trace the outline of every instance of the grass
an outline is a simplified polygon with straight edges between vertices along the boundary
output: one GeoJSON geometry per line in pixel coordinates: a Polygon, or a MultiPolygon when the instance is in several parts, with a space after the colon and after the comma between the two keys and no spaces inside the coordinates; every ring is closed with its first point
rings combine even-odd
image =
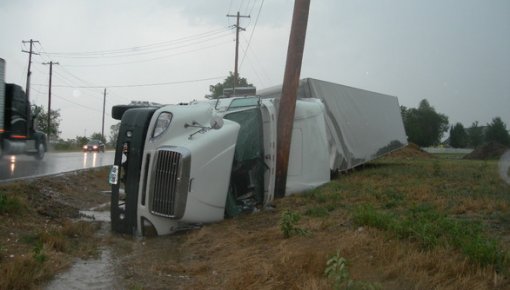
{"type": "MultiPolygon", "coordinates": [[[[505,289],[510,287],[509,269],[510,231],[510,187],[499,179],[496,161],[480,161],[446,158],[422,157],[407,157],[387,157],[347,174],[343,174],[326,185],[306,193],[276,200],[272,211],[265,211],[204,227],[200,230],[188,233],[183,247],[192,257],[181,260],[179,272],[190,274],[194,278],[182,284],[184,288],[229,289],[330,289],[340,285],[345,288],[349,281],[365,281],[356,285],[355,289],[379,287],[383,289],[505,289]],[[348,266],[349,279],[337,279],[342,274],[331,274],[330,278],[324,276],[324,265],[332,258],[331,253],[338,251],[343,254],[348,266]],[[291,224],[310,231],[312,235],[296,235],[286,239],[281,226],[282,215],[290,212],[299,216],[299,221],[291,224]],[[243,270],[239,269],[239,263],[243,263],[243,270]]],[[[157,273],[144,273],[155,278],[157,273]]]]}
{"type": "Polygon", "coordinates": [[[354,222],[359,225],[364,225],[384,230],[389,232],[400,239],[405,239],[417,243],[426,250],[429,250],[439,246],[451,248],[459,251],[468,257],[470,261],[481,266],[493,266],[496,270],[500,272],[507,269],[510,265],[510,257],[509,252],[503,249],[497,239],[490,237],[483,225],[479,222],[456,220],[440,213],[431,206],[427,204],[420,204],[412,207],[404,213],[398,215],[394,213],[387,213],[381,210],[376,210],[372,205],[361,205],[354,210],[353,217],[354,222]]]}
{"type": "Polygon", "coordinates": [[[24,205],[20,198],[13,196],[7,195],[6,193],[0,192],[0,214],[15,214],[19,213],[24,209],[24,205]]]}
{"type": "MultiPolygon", "coordinates": [[[[171,285],[179,289],[332,289],[336,287],[354,289],[510,289],[509,257],[510,245],[510,186],[502,181],[497,172],[497,162],[430,157],[425,155],[415,156],[411,153],[402,157],[390,156],[345,174],[319,188],[306,193],[275,200],[271,208],[218,223],[205,225],[200,229],[172,236],[140,240],[114,236],[109,243],[122,245],[122,259],[118,266],[119,273],[124,273],[126,289],[162,289],[171,285]],[[300,229],[312,234],[298,234],[294,229],[300,229]]],[[[0,214],[0,270],[2,275],[0,289],[7,289],[5,281],[12,281],[11,288],[31,288],[52,276],[56,268],[63,269],[67,261],[58,257],[94,254],[92,249],[80,246],[80,240],[90,240],[84,236],[87,230],[77,223],[67,224],[44,214],[49,210],[43,206],[34,206],[41,200],[32,192],[53,184],[42,182],[38,187],[16,188],[22,197],[0,187],[0,192],[10,197],[17,196],[23,212],[12,211],[0,214]],[[35,226],[19,222],[33,221],[35,226]]],[[[81,203],[93,204],[87,195],[80,195],[81,203]]],[[[53,186],[53,190],[64,191],[69,185],[53,186]]],[[[88,180],[104,178],[99,175],[90,174],[88,180]]]]}
{"type": "Polygon", "coordinates": [[[57,272],[69,265],[72,261],[72,257],[87,257],[94,256],[97,252],[97,243],[96,239],[93,235],[97,228],[97,224],[81,222],[66,222],[61,226],[49,226],[43,231],[38,231],[34,229],[35,233],[29,233],[21,237],[19,243],[11,244],[8,250],[12,254],[7,258],[0,261],[0,270],[2,274],[2,279],[0,279],[0,289],[29,289],[34,288],[39,284],[49,279],[57,272]],[[80,233],[78,236],[73,233],[80,233]],[[13,249],[14,245],[17,249],[13,249]]]}
{"type": "Polygon", "coordinates": [[[100,224],[76,220],[80,206],[95,205],[105,198],[98,192],[108,188],[105,181],[109,170],[105,169],[47,178],[38,179],[30,182],[23,182],[5,183],[0,185],[0,289],[27,289],[40,288],[41,284],[50,279],[58,272],[63,270],[71,264],[75,257],[85,258],[95,256],[97,252],[98,240],[94,235],[100,224]]]}

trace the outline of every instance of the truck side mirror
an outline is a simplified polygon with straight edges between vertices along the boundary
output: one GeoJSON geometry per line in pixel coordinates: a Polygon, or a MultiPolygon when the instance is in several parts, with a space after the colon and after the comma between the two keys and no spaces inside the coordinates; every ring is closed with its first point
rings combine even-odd
{"type": "Polygon", "coordinates": [[[213,116],[211,120],[210,121],[210,128],[214,129],[218,129],[222,128],[222,127],[224,123],[223,118],[220,116],[213,116]]]}

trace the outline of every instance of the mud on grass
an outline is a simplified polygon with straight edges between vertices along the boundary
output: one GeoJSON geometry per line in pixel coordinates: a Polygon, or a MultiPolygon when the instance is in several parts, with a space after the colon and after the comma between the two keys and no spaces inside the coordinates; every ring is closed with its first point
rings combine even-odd
{"type": "Polygon", "coordinates": [[[54,274],[67,268],[73,261],[75,257],[87,258],[96,255],[98,242],[94,234],[99,225],[95,223],[77,221],[78,210],[109,201],[109,196],[99,193],[108,189],[107,179],[108,169],[99,169],[31,180],[0,184],[0,289],[30,289],[38,286],[54,276],[54,274]]]}

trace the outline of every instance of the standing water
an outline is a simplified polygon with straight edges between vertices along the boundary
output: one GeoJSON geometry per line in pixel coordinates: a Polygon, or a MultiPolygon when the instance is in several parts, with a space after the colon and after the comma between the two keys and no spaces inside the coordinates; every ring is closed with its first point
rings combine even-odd
{"type": "Polygon", "coordinates": [[[80,211],[81,220],[98,221],[103,222],[98,234],[100,239],[99,254],[97,258],[86,259],[79,259],[65,272],[59,274],[44,288],[48,290],[58,289],[135,289],[139,288],[166,289],[171,285],[173,289],[182,289],[178,286],[191,278],[181,273],[175,273],[172,268],[163,267],[164,264],[178,265],[182,254],[182,235],[151,238],[142,238],[115,234],[111,232],[110,211],[101,211],[107,205],[100,205],[89,210],[80,211]],[[157,272],[158,279],[152,279],[148,272],[157,272]]]}

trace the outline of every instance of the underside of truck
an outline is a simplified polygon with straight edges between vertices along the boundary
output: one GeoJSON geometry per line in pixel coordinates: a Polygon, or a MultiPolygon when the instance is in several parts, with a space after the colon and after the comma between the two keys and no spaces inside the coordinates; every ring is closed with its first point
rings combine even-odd
{"type": "Polygon", "coordinates": [[[112,185],[111,210],[111,221],[113,230],[120,233],[132,234],[136,234],[138,190],[145,139],[151,117],[157,108],[137,108],[135,109],[127,110],[123,115],[118,137],[114,162],[114,169],[110,177],[110,182],[112,185]]]}

